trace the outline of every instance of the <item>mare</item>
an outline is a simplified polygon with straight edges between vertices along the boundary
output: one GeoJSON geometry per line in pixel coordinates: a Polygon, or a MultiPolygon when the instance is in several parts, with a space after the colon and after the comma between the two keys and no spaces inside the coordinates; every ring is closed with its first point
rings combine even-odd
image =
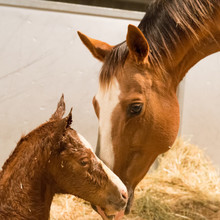
{"type": "Polygon", "coordinates": [[[126,205],[127,195],[126,187],[112,171],[94,154],[90,145],[83,137],[70,127],[72,120],[72,113],[70,112],[67,117],[62,118],[65,111],[65,105],[63,95],[58,104],[57,109],[48,122],[43,124],[25,136],[21,138],[12,154],[4,164],[3,169],[0,174],[0,219],[8,220],[17,219],[21,220],[23,219],[44,220],[48,219],[52,200],[55,193],[67,193],[75,195],[84,199],[96,206],[102,216],[105,211],[109,215],[114,215],[124,209],[126,205]]]}
{"type": "Polygon", "coordinates": [[[220,51],[220,0],[152,0],[147,4],[145,16],[141,21],[138,27],[129,24],[125,41],[115,46],[112,46],[104,42],[90,38],[78,31],[79,37],[95,58],[103,62],[99,78],[99,89],[93,100],[94,109],[99,120],[99,131],[96,152],[99,157],[117,174],[127,187],[129,194],[129,201],[125,212],[128,213],[133,199],[133,192],[136,186],[145,175],[158,155],[168,150],[173,144],[178,132],[179,124],[179,106],[176,93],[179,84],[190,68],[203,58],[213,53],[220,51]]]}

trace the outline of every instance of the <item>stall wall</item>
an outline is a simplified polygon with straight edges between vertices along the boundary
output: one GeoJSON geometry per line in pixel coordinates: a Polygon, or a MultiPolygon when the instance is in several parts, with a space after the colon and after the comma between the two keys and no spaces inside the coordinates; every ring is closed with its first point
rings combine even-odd
{"type": "Polygon", "coordinates": [[[192,143],[197,145],[202,148],[205,149],[208,155],[212,160],[218,169],[220,168],[220,53],[216,53],[200,61],[197,65],[193,67],[187,75],[184,81],[184,91],[182,91],[183,95],[181,127],[181,135],[192,143]]]}
{"type": "Polygon", "coordinates": [[[47,120],[55,110],[58,101],[62,93],[65,97],[67,113],[73,106],[73,127],[90,141],[94,148],[96,144],[97,132],[97,120],[92,105],[92,99],[98,88],[98,79],[101,63],[92,57],[90,53],[81,42],[77,34],[78,30],[92,37],[105,41],[112,45],[122,42],[126,37],[126,32],[128,24],[138,25],[138,21],[133,20],[73,13],[66,13],[47,10],[39,10],[16,7],[0,6],[0,28],[1,32],[0,37],[0,167],[15,147],[21,136],[47,120]]]}
{"type": "MultiPolygon", "coordinates": [[[[0,5],[0,131],[0,167],[15,146],[21,136],[47,120],[56,108],[57,102],[63,92],[65,96],[67,112],[73,106],[73,128],[84,135],[95,148],[97,135],[97,120],[92,107],[92,99],[98,89],[98,77],[101,63],[94,59],[78,38],[76,31],[79,30],[91,37],[105,41],[113,45],[123,41],[126,37],[127,25],[131,23],[136,25],[140,22],[136,19],[120,18],[121,11],[117,10],[117,17],[111,17],[105,16],[105,12],[113,15],[116,10],[102,9],[102,16],[88,13],[65,11],[26,8],[0,5]]],[[[220,169],[220,76],[219,71],[220,55],[219,53],[206,58],[190,70],[180,89],[181,118],[180,135],[203,148],[207,148],[207,153],[214,162],[220,169]]],[[[68,9],[69,5],[61,4],[63,8],[68,9]]],[[[131,17],[136,17],[130,12],[131,17]]]]}

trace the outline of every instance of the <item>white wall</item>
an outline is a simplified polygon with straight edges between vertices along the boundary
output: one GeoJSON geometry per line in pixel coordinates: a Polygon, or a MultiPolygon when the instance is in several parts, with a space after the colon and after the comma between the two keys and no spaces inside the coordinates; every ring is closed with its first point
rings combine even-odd
{"type": "MultiPolygon", "coordinates": [[[[28,9],[28,8],[4,6],[0,5],[0,28],[1,32],[0,37],[0,167],[7,158],[10,152],[14,149],[22,134],[25,134],[47,120],[55,110],[58,101],[62,93],[64,93],[68,112],[73,105],[73,126],[76,130],[84,135],[95,147],[97,135],[97,120],[92,105],[92,99],[98,88],[98,77],[101,63],[94,59],[89,52],[81,42],[76,32],[78,30],[92,37],[105,41],[113,45],[125,39],[128,24],[138,25],[138,21],[134,20],[105,17],[73,13],[66,13],[55,11],[28,9]]],[[[45,2],[42,4],[49,4],[45,2]]]]}
{"type": "Polygon", "coordinates": [[[210,156],[216,166],[216,167],[220,168],[220,53],[216,53],[204,59],[191,69],[185,78],[184,83],[183,104],[181,124],[181,135],[190,140],[191,143],[195,144],[204,149],[206,149],[207,154],[210,156]]]}
{"type": "MultiPolygon", "coordinates": [[[[137,17],[141,18],[143,14],[129,13],[118,10],[90,8],[87,12],[83,13],[84,7],[71,6],[64,4],[58,4],[51,2],[44,2],[32,0],[0,0],[0,127],[0,167],[15,146],[21,135],[25,134],[48,119],[55,109],[60,96],[64,93],[68,111],[73,105],[73,127],[82,134],[95,146],[97,131],[97,120],[94,113],[91,101],[93,96],[97,92],[99,71],[101,64],[91,56],[87,49],[83,46],[76,33],[77,29],[90,36],[107,42],[113,45],[125,39],[128,23],[138,25],[137,17]],[[3,6],[2,2],[21,2],[32,5],[25,8],[19,7],[3,6]],[[92,15],[91,11],[103,15],[99,16],[92,15]],[[48,4],[53,11],[45,10],[48,4]],[[30,9],[34,4],[37,9],[30,9]],[[109,16],[115,14],[115,18],[109,16]]],[[[181,129],[180,135],[191,139],[191,142],[205,148],[216,165],[220,168],[220,77],[219,73],[220,55],[219,53],[205,59],[190,70],[181,88],[181,104],[182,108],[181,129]]]]}

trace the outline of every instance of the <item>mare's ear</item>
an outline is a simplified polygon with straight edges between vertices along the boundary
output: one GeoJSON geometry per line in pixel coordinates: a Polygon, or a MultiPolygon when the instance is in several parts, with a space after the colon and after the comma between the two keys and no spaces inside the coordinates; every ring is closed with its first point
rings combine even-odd
{"type": "Polygon", "coordinates": [[[147,40],[143,34],[138,27],[135,26],[130,24],[128,27],[128,30],[126,39],[127,45],[129,49],[129,55],[138,63],[146,63],[147,61],[149,50],[149,46],[147,40]]]}
{"type": "Polygon", "coordinates": [[[113,46],[110,45],[104,42],[90,38],[78,31],[79,32],[77,32],[81,40],[84,44],[90,51],[94,57],[101,61],[104,61],[105,58],[108,53],[112,50],[113,46]]]}
{"type": "Polygon", "coordinates": [[[62,93],[62,95],[59,102],[58,102],[56,111],[54,112],[50,119],[50,121],[53,120],[63,119],[62,118],[65,112],[65,107],[64,96],[62,93]]]}

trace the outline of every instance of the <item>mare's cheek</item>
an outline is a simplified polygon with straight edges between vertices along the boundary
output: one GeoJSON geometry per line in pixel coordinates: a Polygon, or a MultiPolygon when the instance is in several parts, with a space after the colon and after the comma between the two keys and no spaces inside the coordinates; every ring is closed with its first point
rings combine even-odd
{"type": "Polygon", "coordinates": [[[126,145],[131,147],[135,146],[139,147],[145,145],[145,143],[148,137],[149,131],[151,129],[151,125],[147,122],[145,117],[143,116],[145,115],[139,115],[141,116],[136,116],[131,119],[127,122],[123,128],[123,132],[124,140],[126,143],[126,145]]]}

